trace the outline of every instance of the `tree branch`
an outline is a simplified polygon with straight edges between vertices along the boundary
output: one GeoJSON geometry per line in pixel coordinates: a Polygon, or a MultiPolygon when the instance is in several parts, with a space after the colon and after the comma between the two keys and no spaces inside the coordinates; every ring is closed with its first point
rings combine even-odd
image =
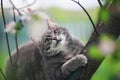
{"type": "MultiPolygon", "coordinates": [[[[94,30],[92,34],[91,35],[91,36],[88,41],[84,47],[81,51],[82,54],[86,48],[90,43],[91,39],[93,39],[95,35],[96,36],[97,36],[95,31],[94,30]]],[[[97,23],[96,28],[98,30],[101,28],[104,22],[101,20],[101,21],[97,23]]],[[[112,0],[110,3],[106,5],[106,9],[109,9],[112,3],[112,0]]],[[[104,8],[105,8],[105,7],[104,6],[104,8]]]]}
{"type": "MultiPolygon", "coordinates": [[[[17,35],[16,33],[14,38],[15,38],[16,49],[17,53],[17,59],[19,59],[19,53],[18,44],[18,40],[17,35]]],[[[14,10],[15,10],[13,6],[13,15],[14,22],[16,22],[16,18],[15,11],[14,10]]]]}
{"type": "MultiPolygon", "coordinates": [[[[16,9],[20,17],[22,15],[20,11],[19,10],[33,5],[37,0],[35,0],[30,4],[28,4],[28,5],[21,8],[17,8],[12,1],[13,0],[9,0],[12,5],[13,9],[13,16],[14,22],[16,22],[16,18],[15,11],[16,9]]],[[[15,41],[17,53],[17,60],[19,57],[19,52],[18,45],[18,41],[17,34],[15,34],[15,41]]],[[[19,21],[22,23],[22,21],[20,19],[19,21]]]]}
{"type": "Polygon", "coordinates": [[[18,14],[21,15],[22,15],[20,11],[18,10],[20,9],[17,9],[13,2],[11,1],[13,0],[9,0],[15,10],[17,10],[18,14]]]}
{"type": "Polygon", "coordinates": [[[100,0],[98,0],[98,2],[101,8],[103,7],[103,6],[100,0]]]}
{"type": "MultiPolygon", "coordinates": [[[[119,21],[120,23],[120,18],[119,13],[120,15],[120,11],[117,5],[116,7],[115,4],[111,4],[110,6],[109,4],[109,9],[108,9],[110,12],[110,18],[108,22],[109,23],[105,23],[101,22],[98,24],[102,27],[97,28],[98,34],[100,35],[97,35],[93,34],[90,39],[89,38],[88,44],[85,49],[88,50],[90,46],[91,47],[93,45],[98,43],[99,41],[99,39],[98,39],[101,34],[105,33],[110,34],[116,38],[117,39],[119,37],[120,33],[120,26],[119,21]]],[[[80,79],[85,80],[90,80],[90,79],[96,71],[104,59],[105,58],[103,58],[99,60],[94,59],[90,57],[88,52],[86,53],[87,52],[82,52],[82,55],[83,53],[86,57],[87,55],[88,60],[88,64],[84,67],[80,68],[71,74],[66,80],[82,80],[80,79]]]]}
{"type": "Polygon", "coordinates": [[[85,8],[80,4],[79,0],[78,1],[72,0],[74,2],[78,4],[84,11],[87,15],[92,24],[93,27],[96,34],[97,34],[97,30],[95,25],[91,17],[85,8]]]}
{"type": "MultiPolygon", "coordinates": [[[[5,33],[6,40],[8,49],[9,56],[11,64],[13,64],[12,61],[11,53],[10,48],[9,42],[8,35],[9,34],[5,33]]],[[[1,0],[1,9],[2,15],[4,26],[5,29],[6,27],[6,23],[4,11],[3,4],[3,0],[1,0]]]]}

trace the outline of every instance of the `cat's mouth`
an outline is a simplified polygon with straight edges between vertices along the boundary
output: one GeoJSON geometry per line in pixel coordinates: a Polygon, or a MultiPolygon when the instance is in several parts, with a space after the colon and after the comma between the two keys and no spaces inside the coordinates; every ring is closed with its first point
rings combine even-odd
{"type": "Polygon", "coordinates": [[[63,39],[57,39],[59,38],[55,37],[51,40],[55,41],[55,43],[54,47],[57,47],[59,45],[62,40],[63,39]]]}
{"type": "Polygon", "coordinates": [[[51,42],[49,50],[47,50],[49,56],[52,56],[57,54],[62,51],[65,51],[66,47],[65,48],[66,41],[64,36],[59,37],[61,36],[57,37],[59,36],[52,38],[51,39],[52,42],[51,42]]]}
{"type": "Polygon", "coordinates": [[[61,49],[60,41],[61,43],[62,39],[59,39],[55,37],[55,38],[50,39],[52,40],[52,42],[48,51],[47,52],[51,54],[48,54],[48,56],[52,56],[57,54],[61,51],[60,47],[61,49]]]}

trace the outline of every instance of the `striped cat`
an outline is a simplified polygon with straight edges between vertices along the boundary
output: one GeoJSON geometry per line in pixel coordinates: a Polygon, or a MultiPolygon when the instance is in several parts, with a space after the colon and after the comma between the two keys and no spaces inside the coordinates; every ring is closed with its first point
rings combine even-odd
{"type": "Polygon", "coordinates": [[[51,27],[49,26],[48,30],[45,32],[43,34],[40,41],[39,42],[35,42],[38,44],[39,48],[32,42],[25,43],[20,47],[19,48],[19,57],[17,57],[17,53],[16,51],[12,53],[12,58],[13,64],[12,66],[9,59],[8,58],[6,65],[6,74],[7,80],[64,80],[74,71],[78,68],[81,67],[85,66],[87,63],[87,57],[82,54],[80,54],[81,50],[83,47],[83,46],[79,41],[75,39],[71,36],[66,28],[58,27],[59,26],[51,27]]]}

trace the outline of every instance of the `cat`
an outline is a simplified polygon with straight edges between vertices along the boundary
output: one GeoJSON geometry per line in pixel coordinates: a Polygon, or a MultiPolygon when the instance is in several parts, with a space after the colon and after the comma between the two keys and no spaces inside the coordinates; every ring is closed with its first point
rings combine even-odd
{"type": "Polygon", "coordinates": [[[19,46],[19,57],[17,57],[17,53],[15,50],[12,54],[12,64],[10,63],[10,59],[7,60],[6,65],[6,74],[7,80],[64,80],[74,71],[80,67],[82,67],[86,65],[87,63],[87,58],[85,55],[81,54],[80,53],[83,47],[84,47],[82,43],[80,43],[80,41],[75,39],[70,35],[68,30],[66,28],[60,27],[56,26],[58,27],[49,27],[43,34],[40,41],[36,42],[38,44],[39,48],[32,42],[31,41],[23,44],[20,48],[19,46]]]}

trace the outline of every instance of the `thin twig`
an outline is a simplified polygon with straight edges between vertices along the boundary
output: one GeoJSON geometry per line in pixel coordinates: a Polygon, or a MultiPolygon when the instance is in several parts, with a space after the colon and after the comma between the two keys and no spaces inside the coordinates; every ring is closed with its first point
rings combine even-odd
{"type": "MultiPolygon", "coordinates": [[[[15,41],[17,54],[17,59],[19,59],[19,54],[18,43],[18,39],[17,41],[18,37],[17,39],[17,34],[15,34],[15,41]]],[[[13,15],[14,22],[16,22],[16,18],[15,11],[14,10],[15,10],[13,6],[13,15]]]]}
{"type": "Polygon", "coordinates": [[[4,80],[8,80],[7,79],[1,68],[0,67],[0,72],[4,78],[4,80]]]}
{"type": "MultiPolygon", "coordinates": [[[[13,9],[13,14],[14,22],[16,22],[16,18],[15,11],[16,9],[18,13],[20,16],[22,15],[18,8],[16,8],[16,7],[12,1],[13,0],[9,0],[12,5],[13,9]]],[[[17,34],[15,34],[15,41],[17,54],[17,60],[19,57],[19,52],[18,45],[18,41],[17,34]]],[[[20,22],[22,22],[21,19],[20,22]]]]}
{"type": "MultiPolygon", "coordinates": [[[[20,16],[22,15],[18,8],[16,8],[16,7],[12,1],[13,0],[9,0],[12,5],[13,9],[13,12],[14,22],[16,22],[16,18],[15,11],[16,9],[18,13],[20,16]]],[[[17,60],[19,57],[19,52],[18,45],[18,41],[17,34],[15,34],[15,40],[17,53],[17,60]]],[[[21,19],[20,21],[19,19],[20,23],[22,23],[21,19]]],[[[35,1],[36,1],[37,0],[35,0],[35,1]]],[[[32,4],[31,3],[31,5],[32,5],[32,4]]]]}
{"type": "Polygon", "coordinates": [[[96,27],[91,17],[85,8],[80,4],[79,0],[78,1],[72,0],[74,2],[78,4],[84,11],[87,15],[93,26],[95,33],[98,34],[97,31],[96,27]]]}
{"type": "MultiPolygon", "coordinates": [[[[82,54],[83,52],[86,48],[90,42],[91,39],[94,38],[95,34],[95,30],[91,35],[91,36],[88,41],[84,47],[81,51],[82,54]]],[[[100,21],[96,26],[97,31],[99,29],[100,29],[103,24],[103,21],[100,21]]],[[[110,9],[109,8],[113,1],[112,1],[107,5],[106,9],[110,9]]]]}
{"type": "MultiPolygon", "coordinates": [[[[23,7],[17,8],[18,10],[22,10],[23,9],[31,6],[36,3],[37,0],[34,0],[33,2],[23,7]]],[[[8,9],[12,9],[10,8],[5,8],[8,9]]],[[[12,3],[13,3],[13,2],[12,1],[12,3]]],[[[15,5],[14,4],[14,6],[15,6],[15,5]]]]}
{"type": "MultiPolygon", "coordinates": [[[[13,0],[9,0],[12,5],[14,9],[15,10],[18,12],[19,16],[23,16],[22,15],[18,8],[16,8],[16,7],[12,1],[13,0]]],[[[22,23],[22,20],[20,18],[19,22],[22,23]]],[[[14,21],[16,19],[14,16],[14,21]]],[[[15,11],[14,13],[15,16],[15,11]]],[[[23,25],[22,26],[23,28],[23,25]]]]}
{"type": "Polygon", "coordinates": [[[98,2],[101,8],[103,7],[103,6],[100,0],[98,0],[98,2]]]}
{"type": "MultiPolygon", "coordinates": [[[[20,14],[21,14],[19,10],[26,8],[30,6],[31,6],[36,3],[37,0],[34,0],[32,3],[20,8],[17,8],[12,1],[13,0],[9,0],[10,2],[13,6],[18,12],[20,14]]],[[[9,9],[9,8],[8,7],[8,9],[9,9]]]]}
{"type": "Polygon", "coordinates": [[[17,10],[18,14],[21,15],[22,15],[18,8],[16,8],[16,7],[12,1],[13,0],[9,0],[15,10],[17,10]]]}
{"type": "Polygon", "coordinates": [[[31,6],[36,3],[37,0],[34,0],[32,3],[20,8],[18,8],[19,10],[22,9],[26,8],[30,6],[31,6]]]}
{"type": "Polygon", "coordinates": [[[17,34],[15,34],[15,39],[16,47],[17,55],[17,59],[19,59],[19,52],[18,45],[18,41],[17,34]]]}
{"type": "MultiPolygon", "coordinates": [[[[9,35],[5,32],[6,41],[7,43],[8,51],[10,59],[11,64],[13,65],[12,60],[10,48],[8,36],[9,35]]],[[[1,0],[1,9],[2,15],[4,26],[5,29],[6,27],[6,23],[4,11],[3,6],[3,0],[1,0]]]]}
{"type": "Polygon", "coordinates": [[[16,17],[15,12],[15,8],[13,6],[13,17],[15,23],[16,21],[16,17]]]}

